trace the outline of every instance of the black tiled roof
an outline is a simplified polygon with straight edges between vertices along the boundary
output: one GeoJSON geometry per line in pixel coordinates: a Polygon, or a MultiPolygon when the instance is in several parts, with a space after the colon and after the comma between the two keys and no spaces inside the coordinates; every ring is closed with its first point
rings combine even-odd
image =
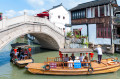
{"type": "Polygon", "coordinates": [[[54,7],[46,11],[49,11],[58,7],[63,6],[62,3],[56,6],[52,6],[54,7]]]}
{"type": "Polygon", "coordinates": [[[68,11],[73,11],[85,8],[93,7],[101,5],[109,4],[111,2],[115,0],[95,0],[97,1],[93,1],[85,3],[80,4],[73,8],[68,11]]]}

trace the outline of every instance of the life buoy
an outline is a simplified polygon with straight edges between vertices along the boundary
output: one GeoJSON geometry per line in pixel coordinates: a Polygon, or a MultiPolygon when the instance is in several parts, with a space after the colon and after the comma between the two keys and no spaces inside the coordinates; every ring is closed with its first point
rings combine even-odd
{"type": "Polygon", "coordinates": [[[45,65],[44,69],[45,67],[45,70],[50,70],[50,65],[45,65]]]}
{"type": "Polygon", "coordinates": [[[94,70],[91,66],[89,69],[88,67],[88,72],[92,73],[94,70]]]}

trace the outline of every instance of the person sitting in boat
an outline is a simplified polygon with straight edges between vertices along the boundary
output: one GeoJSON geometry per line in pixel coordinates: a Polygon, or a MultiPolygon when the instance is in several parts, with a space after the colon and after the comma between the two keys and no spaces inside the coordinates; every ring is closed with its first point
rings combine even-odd
{"type": "Polygon", "coordinates": [[[24,58],[27,59],[28,57],[28,53],[27,49],[25,49],[24,54],[24,58]]]}
{"type": "Polygon", "coordinates": [[[18,53],[19,55],[18,49],[17,51],[14,55],[15,57],[13,58],[18,59],[18,53]]]}
{"type": "MultiPolygon", "coordinates": [[[[86,55],[83,61],[84,62],[88,62],[89,60],[88,61],[88,56],[86,55]]],[[[84,66],[88,66],[88,63],[85,63],[84,66]]]]}
{"type": "Polygon", "coordinates": [[[83,62],[84,57],[81,52],[79,58],[81,63],[82,62],[83,62]]]}
{"type": "Polygon", "coordinates": [[[24,51],[25,50],[21,49],[20,54],[20,59],[24,59],[24,51]]]}
{"type": "MultiPolygon", "coordinates": [[[[83,56],[81,52],[79,58],[80,62],[84,62],[83,61],[84,59],[84,54],[83,56]]],[[[84,64],[83,63],[80,65],[84,66],[84,64]]]]}
{"type": "Polygon", "coordinates": [[[63,65],[67,66],[67,63],[69,60],[68,54],[66,54],[66,57],[65,55],[64,60],[65,64],[63,65]]]}
{"type": "Polygon", "coordinates": [[[12,61],[12,59],[14,56],[14,48],[12,48],[10,53],[10,57],[11,57],[10,61],[12,61]]]}
{"type": "Polygon", "coordinates": [[[73,53],[72,53],[71,57],[74,62],[75,58],[75,57],[73,53]]]}
{"type": "Polygon", "coordinates": [[[68,66],[70,69],[73,68],[73,61],[71,57],[69,58],[70,60],[68,62],[68,66]]]}
{"type": "Polygon", "coordinates": [[[20,52],[18,54],[18,58],[20,58],[21,47],[18,47],[17,51],[20,52]]]}

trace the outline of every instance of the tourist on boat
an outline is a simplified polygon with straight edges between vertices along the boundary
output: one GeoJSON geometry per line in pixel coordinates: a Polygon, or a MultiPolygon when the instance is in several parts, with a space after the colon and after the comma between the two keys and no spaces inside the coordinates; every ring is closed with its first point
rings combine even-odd
{"type": "Polygon", "coordinates": [[[25,49],[24,54],[25,59],[29,58],[28,57],[28,53],[27,49],[25,49]]]}
{"type": "Polygon", "coordinates": [[[19,48],[17,49],[19,53],[18,54],[18,58],[20,58],[21,47],[17,47],[19,48]]]}
{"type": "Polygon", "coordinates": [[[71,57],[70,56],[70,60],[68,62],[68,66],[70,69],[73,68],[73,61],[71,57]]]}
{"type": "MultiPolygon", "coordinates": [[[[80,62],[84,62],[83,61],[84,59],[84,54],[83,56],[81,52],[79,58],[80,62]]],[[[80,65],[84,66],[84,64],[83,63],[80,65]]]]}
{"type": "Polygon", "coordinates": [[[68,54],[66,54],[66,57],[65,55],[64,60],[65,64],[63,65],[67,66],[67,63],[69,60],[68,54]]]}
{"type": "Polygon", "coordinates": [[[83,62],[84,57],[81,52],[79,58],[81,63],[82,62],[83,62]]]}
{"type": "Polygon", "coordinates": [[[10,57],[11,57],[10,61],[12,61],[12,59],[14,56],[14,48],[12,48],[10,53],[10,57]]]}
{"type": "Polygon", "coordinates": [[[98,54],[98,63],[100,64],[101,63],[102,55],[102,50],[101,45],[98,45],[96,49],[94,50],[97,50],[98,54]]]}
{"type": "MultiPolygon", "coordinates": [[[[86,55],[83,61],[84,62],[88,62],[89,60],[87,55],[86,55]]],[[[84,66],[88,66],[88,63],[85,63],[84,66]]]]}
{"type": "Polygon", "coordinates": [[[18,59],[18,53],[19,55],[18,49],[17,52],[13,55],[15,55],[15,59],[18,59]]]}
{"type": "Polygon", "coordinates": [[[24,59],[24,51],[25,50],[21,49],[20,54],[20,60],[23,59],[24,59]]]}
{"type": "Polygon", "coordinates": [[[71,57],[74,62],[75,58],[74,53],[73,52],[71,56],[71,57]]]}

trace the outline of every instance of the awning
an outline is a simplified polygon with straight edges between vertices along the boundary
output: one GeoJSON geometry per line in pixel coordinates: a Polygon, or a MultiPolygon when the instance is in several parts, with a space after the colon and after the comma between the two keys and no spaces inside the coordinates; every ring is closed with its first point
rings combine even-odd
{"type": "Polygon", "coordinates": [[[49,13],[47,12],[43,12],[39,14],[36,15],[39,17],[49,16],[49,13]]]}
{"type": "Polygon", "coordinates": [[[11,44],[12,48],[25,47],[30,47],[28,44],[24,43],[13,43],[15,44],[11,44]]]}
{"type": "Polygon", "coordinates": [[[60,49],[58,50],[62,52],[60,53],[92,53],[94,51],[92,49],[88,48],[70,48],[68,49],[60,49]]]}

